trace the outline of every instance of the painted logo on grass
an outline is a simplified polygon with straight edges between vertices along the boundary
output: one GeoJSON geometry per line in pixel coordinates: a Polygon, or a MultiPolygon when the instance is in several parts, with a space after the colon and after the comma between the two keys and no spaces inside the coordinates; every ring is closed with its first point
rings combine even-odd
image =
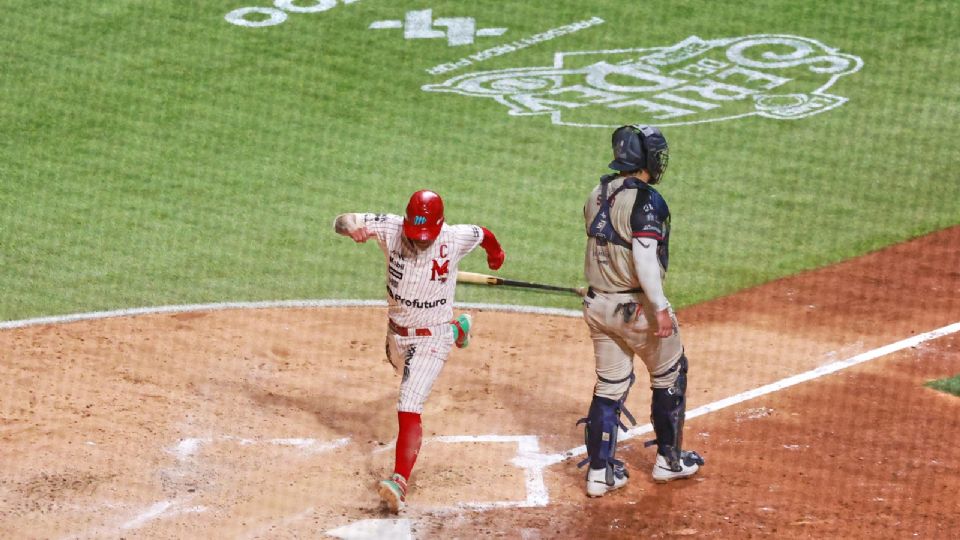
{"type": "Polygon", "coordinates": [[[663,126],[674,126],[735,119],[754,115],[774,119],[797,119],[835,109],[846,102],[847,98],[825,92],[841,77],[859,71],[863,65],[862,58],[841,52],[813,39],[787,35],[751,35],[742,37],[707,40],[692,36],[674,45],[662,47],[555,53],[553,66],[514,68],[465,74],[438,84],[423,85],[422,90],[430,92],[451,92],[467,96],[490,98],[506,106],[513,116],[550,115],[554,124],[585,127],[614,127],[628,123],[645,123],[663,126]]]}

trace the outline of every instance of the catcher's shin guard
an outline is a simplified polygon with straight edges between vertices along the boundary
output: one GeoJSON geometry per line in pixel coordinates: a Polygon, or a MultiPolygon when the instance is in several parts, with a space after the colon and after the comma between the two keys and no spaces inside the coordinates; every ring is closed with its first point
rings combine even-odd
{"type": "Polygon", "coordinates": [[[585,424],[584,430],[587,453],[587,458],[579,463],[578,468],[589,463],[592,470],[606,470],[606,485],[614,486],[618,478],[627,476],[622,462],[615,458],[616,445],[619,429],[627,430],[626,426],[621,422],[620,417],[621,412],[626,413],[632,422],[632,417],[623,407],[622,401],[615,401],[611,399],[594,395],[587,417],[580,420],[576,424],[585,424]]]}
{"type": "Polygon", "coordinates": [[[673,385],[667,388],[652,388],[651,419],[656,436],[655,441],[647,442],[647,446],[655,443],[658,447],[658,454],[664,457],[671,468],[678,471],[683,468],[679,460],[703,465],[703,459],[694,452],[682,452],[683,427],[685,418],[686,401],[685,396],[687,381],[688,360],[684,354],[677,361],[667,372],[658,376],[666,376],[677,370],[677,376],[673,385]]]}

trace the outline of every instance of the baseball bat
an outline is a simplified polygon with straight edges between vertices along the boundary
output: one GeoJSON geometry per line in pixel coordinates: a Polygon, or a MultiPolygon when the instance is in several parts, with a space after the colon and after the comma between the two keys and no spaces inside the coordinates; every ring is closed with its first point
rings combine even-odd
{"type": "Polygon", "coordinates": [[[564,287],[523,281],[507,279],[491,275],[464,271],[459,271],[458,276],[459,282],[489,285],[495,286],[496,285],[509,286],[563,292],[568,292],[583,296],[587,293],[584,287],[564,287]]]}

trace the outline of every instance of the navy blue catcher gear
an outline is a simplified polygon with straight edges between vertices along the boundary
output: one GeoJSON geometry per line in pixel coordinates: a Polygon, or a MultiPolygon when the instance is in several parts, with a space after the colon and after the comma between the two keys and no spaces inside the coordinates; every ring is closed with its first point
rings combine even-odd
{"type": "Polygon", "coordinates": [[[645,446],[657,445],[659,454],[665,457],[668,463],[674,471],[682,470],[678,462],[682,459],[689,466],[693,464],[704,465],[704,460],[695,452],[682,451],[682,431],[685,419],[685,413],[686,405],[685,394],[687,383],[688,360],[683,353],[676,363],[667,371],[658,375],[662,377],[678,369],[678,374],[674,385],[668,388],[652,388],[653,394],[651,404],[651,419],[656,436],[656,440],[648,441],[645,446]]]}
{"type": "Polygon", "coordinates": [[[668,163],[669,157],[668,144],[661,131],[657,128],[652,126],[626,125],[615,130],[612,136],[612,146],[615,159],[609,163],[609,168],[623,172],[630,172],[646,169],[650,175],[650,184],[655,184],[660,181],[668,163]]]}
{"type": "Polygon", "coordinates": [[[616,245],[630,249],[631,244],[629,239],[625,239],[613,228],[613,221],[610,215],[610,209],[611,201],[622,191],[626,189],[640,189],[646,186],[641,182],[632,178],[627,179],[621,186],[608,196],[608,188],[610,181],[614,180],[616,175],[604,175],[601,179],[600,208],[591,224],[587,233],[591,237],[597,238],[598,245],[604,245],[608,242],[612,242],[616,245]]]}
{"type": "MultiPolygon", "coordinates": [[[[585,424],[584,433],[587,457],[579,463],[578,468],[590,462],[590,468],[595,470],[606,469],[606,483],[612,487],[615,483],[615,476],[629,476],[622,462],[615,458],[616,445],[619,430],[623,429],[626,433],[627,428],[619,418],[622,412],[634,426],[637,423],[624,404],[629,392],[629,387],[621,399],[617,401],[594,394],[587,417],[580,419],[577,424],[585,424]]],[[[598,375],[598,379],[607,383],[618,384],[629,380],[631,387],[635,379],[632,369],[628,376],[620,380],[608,380],[598,375]]]]}
{"type": "Polygon", "coordinates": [[[576,424],[585,423],[585,440],[587,451],[587,458],[579,463],[577,467],[582,467],[585,463],[590,463],[590,469],[606,469],[606,483],[612,486],[615,482],[615,472],[624,470],[623,463],[615,458],[616,443],[619,429],[627,430],[620,420],[620,402],[594,395],[587,417],[582,419],[576,424]]]}

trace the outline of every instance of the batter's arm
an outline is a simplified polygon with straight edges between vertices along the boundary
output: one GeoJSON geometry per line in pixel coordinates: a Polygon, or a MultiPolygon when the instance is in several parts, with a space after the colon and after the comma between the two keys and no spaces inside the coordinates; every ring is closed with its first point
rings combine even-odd
{"type": "Polygon", "coordinates": [[[662,284],[661,269],[657,252],[658,241],[652,238],[639,238],[635,237],[632,241],[632,253],[635,265],[636,274],[645,294],[655,307],[658,326],[656,335],[663,338],[668,337],[673,333],[673,322],[670,312],[670,305],[665,295],[662,284]]]}
{"type": "Polygon", "coordinates": [[[334,229],[337,234],[350,237],[357,243],[362,243],[375,235],[362,224],[362,220],[360,214],[354,213],[347,213],[337,216],[334,222],[334,229]]]}

